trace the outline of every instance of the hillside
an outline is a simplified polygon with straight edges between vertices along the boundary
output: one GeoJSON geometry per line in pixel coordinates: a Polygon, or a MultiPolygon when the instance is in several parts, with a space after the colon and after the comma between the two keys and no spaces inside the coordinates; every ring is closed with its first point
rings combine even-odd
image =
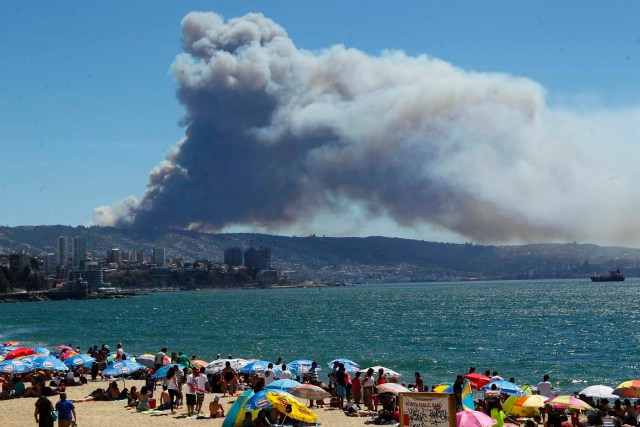
{"type": "Polygon", "coordinates": [[[166,247],[167,257],[181,256],[188,260],[205,259],[221,261],[224,248],[235,246],[243,248],[265,246],[271,248],[273,267],[281,271],[292,271],[317,280],[346,280],[354,282],[384,282],[472,279],[488,279],[585,277],[594,272],[603,273],[614,267],[622,269],[628,276],[640,275],[640,250],[620,247],[604,247],[588,244],[543,244],[512,246],[485,246],[481,245],[440,243],[385,237],[351,238],[315,237],[289,237],[250,233],[214,234],[176,230],[139,230],[96,227],[41,226],[24,226],[20,227],[0,227],[0,253],[11,253],[23,250],[32,255],[54,252],[58,235],[86,237],[88,251],[95,257],[104,257],[108,249],[120,248],[126,251],[142,251],[148,257],[154,246],[166,247]]]}

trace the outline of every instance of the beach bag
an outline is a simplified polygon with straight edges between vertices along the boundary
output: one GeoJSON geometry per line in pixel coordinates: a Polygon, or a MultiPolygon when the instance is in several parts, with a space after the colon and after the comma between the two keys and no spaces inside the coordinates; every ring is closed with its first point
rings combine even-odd
{"type": "Polygon", "coordinates": [[[52,411],[51,416],[53,421],[56,421],[58,418],[58,412],[56,411],[52,411]]]}

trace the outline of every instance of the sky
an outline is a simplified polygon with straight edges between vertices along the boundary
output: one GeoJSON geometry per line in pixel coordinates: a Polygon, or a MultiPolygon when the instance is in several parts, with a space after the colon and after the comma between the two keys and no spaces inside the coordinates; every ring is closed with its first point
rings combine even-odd
{"type": "MultiPolygon", "coordinates": [[[[541,2],[321,1],[182,1],[178,2],[138,1],[85,2],[75,1],[28,1],[0,3],[0,56],[3,60],[0,87],[0,225],[90,224],[96,207],[111,205],[129,196],[143,200],[150,173],[185,135],[185,106],[175,94],[188,83],[177,81],[171,66],[184,49],[181,40],[181,20],[192,11],[212,11],[227,20],[257,11],[283,28],[297,50],[321,57],[323,52],[338,44],[376,59],[388,51],[402,51],[410,59],[424,54],[470,74],[512,76],[532,82],[543,98],[543,117],[551,110],[554,124],[562,114],[583,118],[582,125],[594,114],[607,130],[627,129],[611,146],[616,155],[602,162],[635,159],[638,154],[637,112],[640,101],[640,39],[638,2],[541,2]]],[[[409,218],[385,204],[371,208],[366,197],[333,193],[349,200],[338,205],[356,211],[360,220],[346,226],[331,214],[310,217],[296,213],[285,226],[272,218],[249,218],[245,224],[221,223],[224,231],[251,229],[295,234],[309,232],[330,235],[383,235],[452,241],[473,241],[486,243],[564,240],[632,244],[637,236],[624,234],[622,214],[606,232],[591,234],[579,228],[566,233],[557,231],[567,224],[547,218],[534,207],[517,215],[527,223],[526,232],[477,232],[476,227],[490,227],[488,221],[454,225],[439,217],[409,218]]],[[[580,190],[595,201],[609,199],[605,185],[580,190]]],[[[568,208],[567,223],[579,222],[585,205],[576,202],[574,211],[568,208]]],[[[632,182],[613,194],[620,198],[634,198],[632,182]]],[[[634,181],[635,175],[624,176],[630,165],[605,179],[634,181]]],[[[609,141],[601,138],[599,149],[586,151],[590,158],[607,151],[609,141]]],[[[484,195],[485,186],[472,191],[484,202],[497,203],[484,195]]],[[[547,156],[571,155],[574,146],[547,156]]],[[[608,215],[604,212],[584,212],[597,218],[608,215]]],[[[632,212],[636,205],[630,202],[621,212],[632,212]]],[[[516,208],[498,204],[502,213],[516,208]]],[[[190,219],[190,224],[207,223],[190,219]]]]}

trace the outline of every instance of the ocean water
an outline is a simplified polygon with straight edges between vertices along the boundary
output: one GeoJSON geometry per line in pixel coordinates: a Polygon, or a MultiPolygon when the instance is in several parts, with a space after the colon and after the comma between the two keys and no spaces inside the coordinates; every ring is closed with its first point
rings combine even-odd
{"type": "Polygon", "coordinates": [[[348,357],[364,366],[382,365],[403,373],[401,380],[411,381],[413,371],[420,371],[427,385],[450,381],[473,365],[480,372],[497,370],[506,380],[513,375],[518,383],[537,384],[547,372],[558,391],[569,393],[589,385],[604,384],[614,387],[623,380],[639,378],[640,334],[639,327],[640,280],[628,279],[622,283],[592,283],[587,280],[362,285],[353,287],[262,290],[215,290],[173,293],[156,293],[127,299],[0,304],[0,341],[17,340],[30,345],[56,346],[63,343],[87,349],[90,345],[106,343],[113,349],[118,341],[131,354],[156,353],[162,346],[210,361],[219,353],[236,357],[275,360],[279,355],[286,361],[301,358],[317,360],[326,371],[326,363],[335,357],[348,357]]]}

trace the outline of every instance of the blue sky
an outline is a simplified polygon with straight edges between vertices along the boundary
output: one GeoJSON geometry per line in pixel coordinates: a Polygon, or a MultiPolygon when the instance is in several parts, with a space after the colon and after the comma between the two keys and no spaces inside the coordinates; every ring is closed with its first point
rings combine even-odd
{"type": "Polygon", "coordinates": [[[283,27],[299,48],[317,50],[339,43],[375,55],[386,49],[400,49],[411,55],[426,54],[446,61],[466,70],[495,71],[531,78],[546,88],[548,104],[587,108],[638,107],[640,96],[640,2],[526,2],[330,1],[316,2],[294,1],[263,2],[237,1],[113,1],[107,2],[51,1],[1,2],[0,51],[2,66],[0,93],[0,225],[66,224],[79,225],[90,222],[93,208],[130,196],[142,197],[150,170],[164,158],[164,154],[184,133],[179,124],[183,111],[175,96],[176,84],[167,70],[180,50],[180,21],[190,10],[214,11],[228,18],[260,11],[283,27]]]}

